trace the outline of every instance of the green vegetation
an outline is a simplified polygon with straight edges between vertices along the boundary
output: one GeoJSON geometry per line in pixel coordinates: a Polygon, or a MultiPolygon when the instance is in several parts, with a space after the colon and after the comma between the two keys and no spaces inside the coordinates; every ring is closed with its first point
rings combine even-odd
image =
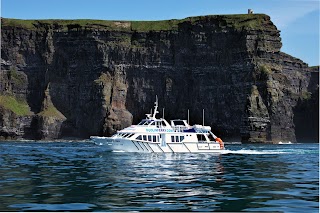
{"type": "Polygon", "coordinates": [[[308,67],[310,68],[314,71],[319,71],[319,69],[320,71],[319,66],[310,66],[312,67],[308,67]]]}
{"type": "Polygon", "coordinates": [[[268,20],[267,16],[263,14],[243,14],[241,15],[228,15],[222,16],[225,21],[226,21],[228,26],[233,27],[239,30],[240,29],[264,29],[263,23],[267,20],[268,20]]]}
{"type": "Polygon", "coordinates": [[[98,79],[95,79],[94,82],[98,84],[103,83],[109,83],[111,82],[111,78],[110,75],[109,75],[105,73],[101,73],[101,74],[98,79]]]}
{"type": "Polygon", "coordinates": [[[169,30],[177,30],[180,23],[187,22],[191,22],[191,24],[195,24],[202,21],[211,21],[219,23],[218,27],[222,28],[223,27],[227,27],[234,28],[238,30],[243,29],[263,29],[262,25],[264,21],[268,20],[267,16],[263,14],[241,14],[237,15],[215,15],[201,16],[191,17],[179,20],[175,19],[171,20],[157,21],[136,21],[132,22],[132,30],[141,31],[149,31],[154,30],[152,31],[169,30]]]}
{"type": "Polygon", "coordinates": [[[57,110],[55,106],[53,105],[49,105],[49,106],[39,113],[39,115],[41,115],[45,117],[50,117],[65,118],[61,112],[57,110]]]}
{"type": "Polygon", "coordinates": [[[264,75],[265,76],[270,76],[268,75],[272,74],[271,68],[264,64],[262,65],[260,65],[259,68],[260,73],[264,75]]]}
{"type": "Polygon", "coordinates": [[[136,31],[159,31],[176,30],[178,29],[178,25],[184,22],[189,22],[192,24],[196,24],[197,22],[206,21],[208,20],[216,23],[219,28],[227,27],[234,28],[238,30],[243,29],[264,29],[267,25],[262,24],[269,20],[269,16],[262,14],[239,14],[237,15],[214,15],[191,17],[183,19],[177,20],[178,19],[155,21],[120,21],[98,20],[83,19],[75,20],[61,20],[57,19],[39,20],[30,20],[12,19],[2,18],[1,20],[3,28],[4,27],[8,26],[25,28],[26,29],[36,30],[40,28],[48,28],[52,29],[66,31],[66,30],[91,29],[89,28],[104,30],[136,31]]]}
{"type": "Polygon", "coordinates": [[[22,116],[26,115],[30,115],[32,114],[30,110],[29,106],[26,101],[16,99],[14,96],[2,95],[0,95],[0,105],[4,107],[6,109],[10,110],[16,114],[22,116]]]}
{"type": "Polygon", "coordinates": [[[2,18],[1,21],[2,27],[10,26],[24,28],[24,29],[35,30],[42,27],[44,28],[48,28],[65,31],[69,29],[71,30],[78,29],[86,28],[105,29],[118,29],[127,28],[128,25],[123,24],[122,26],[121,23],[126,23],[124,22],[111,21],[103,20],[92,20],[88,19],[70,20],[51,19],[43,20],[32,20],[12,19],[2,18]]]}
{"type": "Polygon", "coordinates": [[[177,30],[178,28],[178,24],[186,20],[165,20],[163,21],[132,21],[131,24],[132,27],[130,28],[134,31],[160,31],[177,30]]]}
{"type": "Polygon", "coordinates": [[[24,83],[25,85],[25,79],[23,75],[19,74],[16,70],[16,68],[11,68],[9,72],[8,73],[8,78],[12,80],[14,83],[15,84],[19,86],[23,85],[24,83]]]}
{"type": "Polygon", "coordinates": [[[312,93],[307,91],[303,91],[301,94],[301,99],[303,100],[307,100],[311,99],[312,93]]]}

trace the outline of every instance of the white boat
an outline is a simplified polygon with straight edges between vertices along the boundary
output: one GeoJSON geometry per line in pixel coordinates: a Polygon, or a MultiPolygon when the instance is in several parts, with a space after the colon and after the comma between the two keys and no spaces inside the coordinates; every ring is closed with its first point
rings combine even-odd
{"type": "Polygon", "coordinates": [[[170,121],[170,125],[164,118],[156,118],[158,106],[158,100],[156,100],[153,114],[146,114],[146,118],[136,125],[132,125],[119,131],[111,137],[107,137],[91,136],[90,138],[96,145],[103,145],[107,147],[107,151],[141,152],[145,152],[150,153],[154,152],[159,153],[205,153],[220,152],[225,149],[223,141],[212,133],[210,126],[198,125],[190,126],[187,121],[178,119],[170,121]]]}

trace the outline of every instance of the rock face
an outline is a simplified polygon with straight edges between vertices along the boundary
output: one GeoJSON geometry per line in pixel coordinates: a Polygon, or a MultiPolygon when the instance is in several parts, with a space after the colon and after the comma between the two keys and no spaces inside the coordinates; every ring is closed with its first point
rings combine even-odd
{"type": "Polygon", "coordinates": [[[280,51],[282,45],[279,32],[270,20],[269,16],[260,14],[248,15],[206,16],[167,21],[141,22],[79,20],[72,21],[60,20],[24,20],[2,19],[1,48],[0,96],[3,100],[12,99],[18,103],[25,103],[28,109],[23,113],[11,105],[0,99],[0,135],[5,138],[21,138],[48,139],[66,137],[87,138],[91,135],[109,135],[120,129],[137,122],[152,108],[156,94],[159,99],[159,112],[164,107],[166,119],[186,118],[189,108],[191,123],[202,123],[202,109],[205,109],[205,124],[211,126],[216,134],[226,140],[241,140],[245,142],[270,142],[303,140],[305,135],[316,141],[318,136],[316,127],[300,129],[308,120],[303,118],[304,109],[308,108],[311,117],[316,118],[318,111],[318,84],[317,71],[310,69],[304,62],[280,51]]]}

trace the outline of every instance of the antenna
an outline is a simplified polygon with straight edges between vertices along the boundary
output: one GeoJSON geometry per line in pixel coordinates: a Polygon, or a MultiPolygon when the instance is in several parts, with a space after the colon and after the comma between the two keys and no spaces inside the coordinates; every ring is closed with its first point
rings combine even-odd
{"type": "Polygon", "coordinates": [[[204,125],[204,121],[205,117],[204,119],[204,113],[205,113],[203,108],[203,127],[204,125]]]}
{"type": "Polygon", "coordinates": [[[187,116],[187,120],[189,125],[190,125],[189,122],[189,108],[188,110],[187,113],[188,111],[187,116]]]}
{"type": "Polygon", "coordinates": [[[162,117],[164,120],[164,114],[165,108],[163,108],[163,113],[162,111],[163,115],[162,117]]]}

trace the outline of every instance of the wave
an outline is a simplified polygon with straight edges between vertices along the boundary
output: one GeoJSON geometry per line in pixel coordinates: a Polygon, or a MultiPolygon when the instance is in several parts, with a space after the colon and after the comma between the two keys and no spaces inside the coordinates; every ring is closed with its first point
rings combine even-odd
{"type": "Polygon", "coordinates": [[[223,154],[252,154],[256,155],[263,154],[285,154],[286,152],[278,150],[250,150],[242,149],[240,150],[224,150],[220,152],[223,154]]]}
{"type": "Polygon", "coordinates": [[[126,151],[120,150],[112,150],[112,152],[119,153],[124,153],[126,151]]]}
{"type": "Polygon", "coordinates": [[[304,149],[294,148],[292,149],[282,149],[264,150],[253,150],[249,149],[231,150],[225,150],[221,151],[221,154],[246,154],[251,155],[249,154],[258,155],[264,154],[262,155],[271,154],[315,154],[319,153],[319,149],[304,149]]]}

